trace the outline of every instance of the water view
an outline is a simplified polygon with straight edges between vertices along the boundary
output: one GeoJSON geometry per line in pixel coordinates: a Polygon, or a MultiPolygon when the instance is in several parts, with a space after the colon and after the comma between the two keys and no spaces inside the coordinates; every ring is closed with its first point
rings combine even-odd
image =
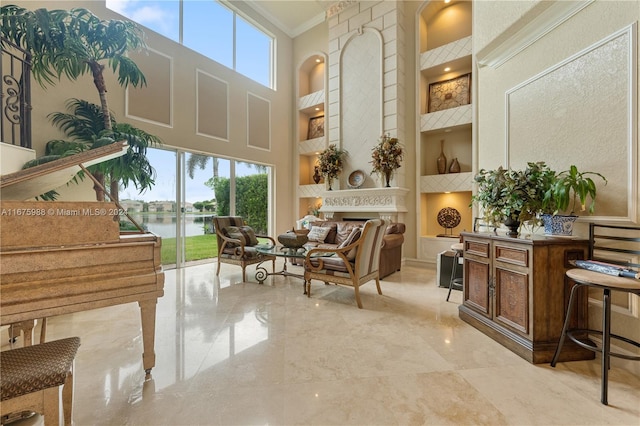
{"type": "MultiPolygon", "coordinates": [[[[164,238],[176,238],[176,213],[172,212],[159,213],[131,214],[132,218],[146,229],[164,238]]],[[[185,236],[195,236],[205,234],[205,222],[211,224],[212,215],[193,214],[187,213],[183,215],[185,222],[185,236]]]]}

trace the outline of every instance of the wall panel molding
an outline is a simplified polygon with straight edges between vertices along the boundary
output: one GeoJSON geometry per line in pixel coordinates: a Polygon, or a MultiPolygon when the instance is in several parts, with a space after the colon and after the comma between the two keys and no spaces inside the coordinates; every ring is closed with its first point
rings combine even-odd
{"type": "Polygon", "coordinates": [[[229,141],[229,83],[221,79],[196,68],[196,134],[202,136],[219,139],[225,141],[229,141]]]}
{"type": "Polygon", "coordinates": [[[638,223],[638,136],[637,95],[638,89],[637,66],[637,25],[633,23],[514,87],[505,93],[506,129],[506,166],[517,168],[525,167],[527,161],[545,161],[554,169],[560,171],[575,163],[582,171],[597,171],[606,176],[609,182],[606,187],[598,182],[597,216],[585,216],[590,221],[597,220],[618,221],[638,223]],[[608,99],[619,99],[618,103],[611,103],[608,99]]]}

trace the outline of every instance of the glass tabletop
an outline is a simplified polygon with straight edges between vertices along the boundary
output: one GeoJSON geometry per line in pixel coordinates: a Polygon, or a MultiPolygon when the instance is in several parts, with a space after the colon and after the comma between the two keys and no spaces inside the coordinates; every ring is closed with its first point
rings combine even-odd
{"type": "MultiPolygon", "coordinates": [[[[300,248],[290,248],[279,245],[275,245],[259,244],[255,246],[256,251],[262,254],[272,255],[280,257],[293,258],[305,258],[308,250],[304,247],[300,248]]],[[[331,252],[314,252],[310,257],[327,257],[335,255],[331,252]]]]}

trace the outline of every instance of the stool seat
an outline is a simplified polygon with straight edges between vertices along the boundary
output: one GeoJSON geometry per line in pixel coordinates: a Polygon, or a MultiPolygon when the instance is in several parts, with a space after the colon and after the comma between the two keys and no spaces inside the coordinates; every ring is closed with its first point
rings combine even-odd
{"type": "Polygon", "coordinates": [[[598,272],[580,268],[574,268],[567,271],[566,275],[575,281],[592,286],[605,288],[606,287],[618,290],[635,292],[636,294],[640,293],[640,280],[610,275],[598,272]]]}
{"type": "Polygon", "coordinates": [[[1,397],[2,401],[51,387],[63,385],[73,362],[81,341],[77,336],[47,343],[0,352],[0,371],[1,397]]]}
{"type": "Polygon", "coordinates": [[[60,389],[62,389],[62,400],[64,419],[64,424],[68,425],[72,424],[73,386],[73,366],[76,354],[80,344],[80,337],[72,337],[36,345],[24,347],[0,352],[0,362],[1,414],[4,422],[5,416],[21,411],[30,410],[43,414],[45,426],[59,424],[60,418],[59,406],[60,402],[60,389]]]}

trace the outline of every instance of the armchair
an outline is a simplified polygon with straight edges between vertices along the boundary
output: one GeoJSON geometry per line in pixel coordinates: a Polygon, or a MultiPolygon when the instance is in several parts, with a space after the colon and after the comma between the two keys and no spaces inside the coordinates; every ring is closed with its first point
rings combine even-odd
{"type": "Polygon", "coordinates": [[[218,216],[213,218],[214,225],[217,239],[217,255],[218,263],[216,275],[219,275],[221,264],[224,263],[241,266],[242,270],[242,281],[246,282],[246,266],[262,262],[266,260],[272,260],[272,266],[275,270],[275,256],[265,255],[258,252],[255,247],[258,243],[257,237],[270,239],[271,244],[275,245],[275,240],[271,237],[264,235],[256,235],[251,227],[246,226],[242,217],[234,216],[218,216]]]}
{"type": "Polygon", "coordinates": [[[386,220],[376,219],[367,221],[361,231],[357,228],[353,230],[350,236],[337,248],[315,248],[308,251],[304,265],[305,271],[304,276],[307,294],[310,298],[311,288],[311,280],[314,279],[334,284],[354,287],[355,296],[358,307],[363,308],[359,292],[359,286],[375,278],[378,294],[382,294],[379,281],[379,261],[383,238],[388,224],[386,220]],[[312,257],[316,252],[335,253],[332,257],[312,257]]]}

